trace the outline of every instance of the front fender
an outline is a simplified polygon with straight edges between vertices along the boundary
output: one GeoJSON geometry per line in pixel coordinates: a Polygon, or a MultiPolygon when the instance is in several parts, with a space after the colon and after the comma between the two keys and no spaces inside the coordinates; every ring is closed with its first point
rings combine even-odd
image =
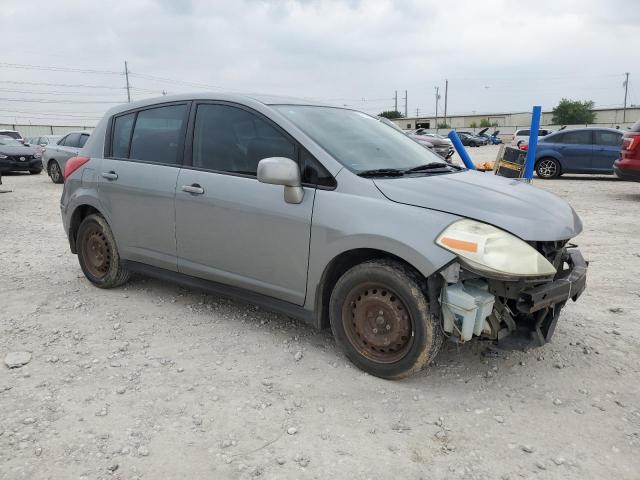
{"type": "Polygon", "coordinates": [[[451,214],[393,202],[380,195],[371,197],[333,191],[318,190],[316,194],[311,232],[307,292],[305,308],[314,309],[317,287],[322,280],[324,271],[334,258],[350,250],[365,249],[375,249],[391,254],[404,260],[426,277],[431,275],[455,259],[455,255],[435,244],[435,239],[447,226],[461,217],[451,214]]]}

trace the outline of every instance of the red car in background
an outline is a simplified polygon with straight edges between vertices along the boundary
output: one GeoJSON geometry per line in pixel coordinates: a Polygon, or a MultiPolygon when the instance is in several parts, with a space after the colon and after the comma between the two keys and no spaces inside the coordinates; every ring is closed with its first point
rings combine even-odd
{"type": "Polygon", "coordinates": [[[616,160],[613,164],[615,175],[624,180],[640,181],[640,120],[633,125],[629,131],[624,133],[620,159],[616,160]]]}

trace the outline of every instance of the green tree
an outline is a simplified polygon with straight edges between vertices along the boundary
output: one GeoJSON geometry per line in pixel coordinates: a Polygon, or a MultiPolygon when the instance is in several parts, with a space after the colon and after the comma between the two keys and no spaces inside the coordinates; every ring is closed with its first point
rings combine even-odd
{"type": "Polygon", "coordinates": [[[401,112],[394,110],[390,110],[392,111],[384,111],[378,114],[378,116],[390,119],[404,118],[404,116],[401,112]]]}
{"type": "Polygon", "coordinates": [[[437,124],[437,128],[439,128],[446,129],[451,128],[449,124],[442,122],[437,124]]]}
{"type": "Polygon", "coordinates": [[[480,127],[485,128],[483,127],[488,127],[492,126],[490,121],[487,119],[482,118],[480,122],[480,127]]]}
{"type": "Polygon", "coordinates": [[[559,103],[552,111],[553,115],[552,119],[552,123],[558,125],[587,124],[592,124],[595,120],[595,113],[593,112],[594,102],[592,101],[586,101],[572,100],[563,98],[559,103]]]}
{"type": "Polygon", "coordinates": [[[477,123],[474,121],[472,121],[469,125],[469,127],[474,129],[477,128],[477,123]]]}

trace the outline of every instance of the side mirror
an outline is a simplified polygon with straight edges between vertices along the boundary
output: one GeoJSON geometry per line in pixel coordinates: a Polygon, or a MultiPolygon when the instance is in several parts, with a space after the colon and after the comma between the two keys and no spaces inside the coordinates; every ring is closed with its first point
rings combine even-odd
{"type": "Polygon", "coordinates": [[[271,157],[260,160],[257,169],[257,178],[259,182],[269,184],[280,185],[284,185],[284,202],[298,204],[302,202],[304,194],[304,190],[301,186],[301,177],[299,168],[296,162],[288,158],[282,157],[271,157]]]}

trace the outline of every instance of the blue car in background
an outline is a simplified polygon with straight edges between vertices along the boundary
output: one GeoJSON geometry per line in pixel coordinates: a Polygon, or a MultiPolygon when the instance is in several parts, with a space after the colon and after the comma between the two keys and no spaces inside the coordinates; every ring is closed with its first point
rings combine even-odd
{"type": "Polygon", "coordinates": [[[538,177],[547,179],[558,177],[565,173],[580,173],[613,174],[613,162],[620,157],[623,132],[615,129],[607,128],[581,128],[559,131],[538,139],[538,147],[535,167],[538,177]]]}

